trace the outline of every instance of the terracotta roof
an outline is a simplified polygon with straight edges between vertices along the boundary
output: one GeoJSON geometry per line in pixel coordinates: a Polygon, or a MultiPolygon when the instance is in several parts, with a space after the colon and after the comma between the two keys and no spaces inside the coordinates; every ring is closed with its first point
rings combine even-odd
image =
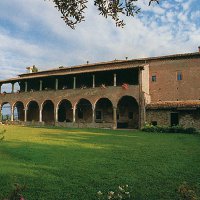
{"type": "Polygon", "coordinates": [[[153,103],[148,104],[146,107],[148,109],[164,109],[175,108],[179,109],[184,108],[200,108],[200,100],[189,100],[185,101],[161,101],[153,103]]]}
{"type": "Polygon", "coordinates": [[[148,61],[155,60],[172,59],[179,58],[192,57],[196,56],[200,57],[200,53],[199,52],[196,52],[192,53],[176,54],[164,56],[153,57],[141,58],[137,59],[123,60],[116,60],[104,62],[92,63],[85,64],[73,66],[63,67],[54,68],[54,69],[40,71],[36,73],[28,73],[18,75],[21,76],[32,76],[35,74],[41,74],[46,73],[59,71],[63,71],[75,69],[88,69],[95,66],[96,67],[102,66],[106,66],[107,69],[107,65],[112,65],[112,66],[116,64],[135,63],[145,63],[148,61]]]}
{"type": "Polygon", "coordinates": [[[34,78],[38,78],[50,76],[57,76],[70,74],[87,73],[101,71],[113,70],[118,69],[124,69],[129,68],[142,66],[146,65],[148,61],[154,60],[173,59],[182,58],[199,57],[200,59],[200,53],[198,52],[194,52],[196,53],[191,53],[177,54],[164,56],[135,59],[127,60],[116,60],[105,62],[82,64],[84,65],[79,65],[68,67],[60,67],[48,70],[41,71],[34,73],[19,74],[19,78],[14,78],[1,81],[0,82],[1,83],[7,83],[22,80],[34,78]]]}

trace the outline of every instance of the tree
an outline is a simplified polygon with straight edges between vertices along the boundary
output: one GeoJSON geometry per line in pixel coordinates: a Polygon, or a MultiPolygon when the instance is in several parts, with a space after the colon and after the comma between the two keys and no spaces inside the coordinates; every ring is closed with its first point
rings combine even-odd
{"type": "MultiPolygon", "coordinates": [[[[99,14],[105,17],[106,18],[111,17],[115,22],[117,27],[122,27],[125,25],[124,21],[120,19],[119,15],[124,15],[128,16],[133,17],[140,12],[140,8],[136,5],[137,0],[94,0],[94,6],[96,6],[99,11],[99,14]]],[[[52,0],[55,5],[56,8],[61,12],[63,20],[65,21],[66,25],[74,29],[76,24],[82,22],[85,18],[84,14],[87,7],[88,0],[52,0]]],[[[159,0],[146,0],[149,1],[149,7],[153,1],[159,3],[159,0]]]]}

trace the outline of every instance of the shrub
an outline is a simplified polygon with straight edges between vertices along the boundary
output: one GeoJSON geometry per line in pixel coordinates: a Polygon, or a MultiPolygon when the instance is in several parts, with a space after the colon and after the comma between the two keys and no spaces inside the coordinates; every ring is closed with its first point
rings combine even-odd
{"type": "Polygon", "coordinates": [[[181,133],[194,134],[199,132],[194,128],[193,127],[185,128],[181,126],[157,126],[159,125],[154,126],[150,124],[145,124],[145,125],[141,130],[145,132],[149,132],[164,133],[181,133]]]}
{"type": "Polygon", "coordinates": [[[196,193],[194,189],[195,188],[193,188],[186,183],[188,182],[184,182],[179,186],[178,191],[178,192],[180,199],[181,200],[198,200],[199,198],[196,193]]]}
{"type": "Polygon", "coordinates": [[[123,200],[134,199],[132,198],[131,197],[130,192],[128,190],[128,185],[124,185],[126,186],[120,186],[114,191],[108,191],[110,192],[103,194],[105,193],[100,192],[102,191],[97,192],[97,196],[98,200],[123,200]]]}
{"type": "Polygon", "coordinates": [[[3,199],[6,200],[25,200],[25,199],[22,194],[22,193],[25,189],[26,187],[25,185],[21,185],[17,183],[16,184],[15,182],[14,187],[8,198],[3,199]]]}

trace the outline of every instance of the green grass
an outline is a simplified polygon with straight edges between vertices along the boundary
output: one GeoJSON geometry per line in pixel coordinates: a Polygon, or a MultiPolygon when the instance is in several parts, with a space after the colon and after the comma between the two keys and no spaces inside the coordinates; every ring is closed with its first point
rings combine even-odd
{"type": "Polygon", "coordinates": [[[196,187],[200,191],[200,135],[172,134],[167,134],[145,133],[137,131],[86,129],[43,128],[24,127],[16,126],[1,126],[0,131],[5,128],[7,130],[4,141],[0,142],[0,199],[7,196],[11,189],[12,184],[16,182],[27,185],[27,190],[23,193],[27,200],[53,200],[61,199],[84,200],[94,200],[98,190],[105,191],[113,190],[119,185],[128,184],[133,195],[137,200],[144,199],[152,200],[165,199],[178,199],[176,190],[183,181],[187,181],[190,185],[196,187]]]}

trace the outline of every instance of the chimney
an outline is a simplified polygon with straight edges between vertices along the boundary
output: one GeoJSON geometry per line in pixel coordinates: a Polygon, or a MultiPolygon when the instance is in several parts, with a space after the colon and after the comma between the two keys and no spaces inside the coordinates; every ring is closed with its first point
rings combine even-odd
{"type": "Polygon", "coordinates": [[[199,50],[199,54],[200,52],[200,46],[198,48],[199,50]]]}

